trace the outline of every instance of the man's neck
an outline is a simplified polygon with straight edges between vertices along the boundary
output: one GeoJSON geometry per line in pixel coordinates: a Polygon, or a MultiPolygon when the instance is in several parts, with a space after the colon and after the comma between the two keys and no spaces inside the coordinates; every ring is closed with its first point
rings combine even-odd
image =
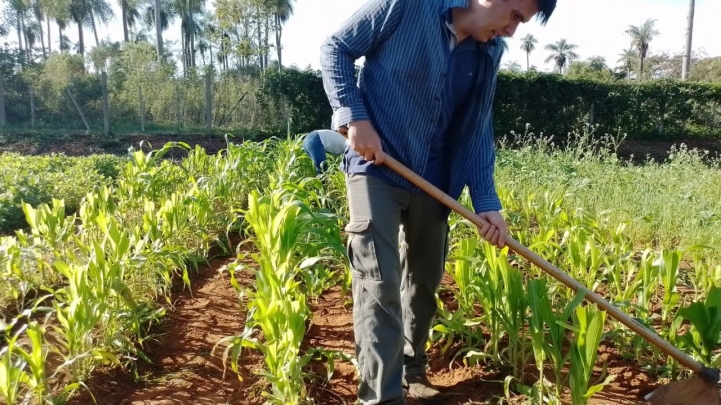
{"type": "Polygon", "coordinates": [[[470,36],[468,33],[465,33],[459,23],[461,20],[462,22],[461,16],[463,12],[463,9],[457,8],[452,8],[451,10],[453,30],[454,30],[457,39],[457,43],[461,42],[470,36]]]}

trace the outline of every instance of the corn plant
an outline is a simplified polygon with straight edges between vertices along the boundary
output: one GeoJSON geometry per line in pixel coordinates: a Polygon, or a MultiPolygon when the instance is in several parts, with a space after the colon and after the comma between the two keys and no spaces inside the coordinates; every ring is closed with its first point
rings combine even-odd
{"type": "MultiPolygon", "coordinates": [[[[524,368],[531,354],[529,349],[530,343],[526,330],[528,302],[524,289],[522,276],[520,271],[510,266],[507,257],[507,247],[499,251],[498,257],[493,260],[500,270],[502,281],[501,305],[497,306],[493,309],[497,314],[508,340],[508,346],[506,350],[507,362],[512,366],[512,375],[516,376],[519,380],[524,381],[524,368]]],[[[487,257],[497,249],[486,242],[487,257]]]]}
{"type": "Polygon", "coordinates": [[[602,262],[602,252],[594,238],[592,231],[590,231],[584,226],[571,228],[565,232],[563,240],[561,244],[566,246],[566,255],[567,261],[570,265],[570,275],[579,281],[592,291],[596,289],[603,281],[599,275],[602,262]]]}
{"type": "Polygon", "coordinates": [[[592,396],[603,389],[615,376],[608,376],[604,381],[590,386],[590,379],[597,357],[597,351],[603,335],[603,330],[606,317],[605,311],[598,310],[596,303],[588,306],[578,306],[575,310],[573,320],[573,326],[567,324],[564,326],[575,333],[570,350],[570,388],[573,404],[585,405],[592,396]]]}
{"type": "Polygon", "coordinates": [[[19,355],[16,344],[21,331],[6,339],[6,344],[0,351],[0,392],[8,405],[14,405],[21,396],[23,392],[23,385],[28,379],[27,370],[27,361],[23,356],[19,355]]]}
{"type": "Polygon", "coordinates": [[[555,375],[554,393],[549,393],[549,403],[559,404],[567,379],[562,373],[570,357],[570,353],[562,353],[563,344],[566,340],[566,330],[563,325],[567,324],[572,314],[584,299],[584,293],[580,292],[563,306],[559,299],[553,304],[549,296],[548,279],[536,279],[528,281],[528,297],[531,314],[529,321],[529,326],[532,343],[533,352],[539,372],[538,393],[542,397],[544,384],[543,369],[544,360],[548,359],[555,375]]]}
{"type": "Polygon", "coordinates": [[[272,392],[266,393],[271,401],[286,404],[295,404],[306,399],[307,395],[302,368],[312,356],[308,354],[300,356],[299,350],[305,331],[305,323],[310,313],[306,301],[306,294],[302,292],[297,277],[301,268],[320,259],[323,252],[344,254],[343,245],[338,235],[325,229],[335,218],[331,213],[314,213],[305,203],[295,200],[283,201],[283,192],[278,192],[262,197],[257,190],[252,190],[248,198],[248,208],[245,212],[245,220],[253,234],[253,240],[260,253],[251,255],[260,266],[256,273],[256,290],[250,293],[249,312],[249,324],[262,330],[265,342],[258,344],[245,338],[231,337],[223,340],[234,353],[239,351],[239,346],[255,347],[263,352],[267,369],[260,373],[272,384],[272,392]]]}
{"type": "MultiPolygon", "coordinates": [[[[56,300],[54,306],[59,325],[53,327],[58,334],[59,348],[58,352],[65,360],[58,370],[68,367],[67,375],[70,383],[78,383],[86,377],[92,368],[93,358],[108,359],[117,363],[119,359],[113,354],[100,348],[93,335],[108,311],[108,303],[99,299],[98,292],[103,296],[103,288],[97,290],[93,287],[102,286],[90,279],[88,266],[69,265],[60,261],[55,261],[56,269],[67,278],[68,285],[56,294],[56,300]]],[[[101,287],[111,287],[107,285],[101,287]]]]}
{"type": "Polygon", "coordinates": [[[721,363],[721,356],[714,356],[718,344],[721,331],[721,288],[715,286],[710,289],[705,301],[696,301],[688,306],[679,310],[678,317],[691,323],[691,329],[678,337],[678,340],[686,349],[691,351],[694,357],[699,361],[712,367],[718,367],[721,363]]]}

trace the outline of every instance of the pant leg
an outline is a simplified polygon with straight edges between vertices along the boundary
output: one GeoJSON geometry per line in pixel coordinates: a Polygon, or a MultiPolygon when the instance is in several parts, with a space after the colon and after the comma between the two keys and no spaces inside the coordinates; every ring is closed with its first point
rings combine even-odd
{"type": "Polygon", "coordinates": [[[303,147],[306,152],[309,156],[313,162],[318,175],[322,173],[324,164],[326,159],[326,155],[325,150],[319,136],[317,132],[313,131],[306,136],[303,143],[303,147]]]}
{"type": "Polygon", "coordinates": [[[346,230],[349,234],[348,251],[352,275],[353,314],[356,354],[361,375],[358,390],[358,398],[362,405],[388,405],[405,404],[404,393],[402,388],[404,339],[400,289],[401,279],[401,268],[398,241],[401,213],[410,199],[410,193],[401,188],[392,186],[381,179],[366,174],[350,174],[346,176],[350,218],[346,230]]]}
{"type": "Polygon", "coordinates": [[[448,220],[449,210],[434,198],[424,193],[412,195],[407,212],[403,214],[401,230],[401,259],[403,268],[401,288],[405,340],[404,351],[404,373],[409,375],[425,373],[427,362],[426,344],[429,337],[429,330],[437,310],[435,294],[443,275],[448,246],[448,220]]]}

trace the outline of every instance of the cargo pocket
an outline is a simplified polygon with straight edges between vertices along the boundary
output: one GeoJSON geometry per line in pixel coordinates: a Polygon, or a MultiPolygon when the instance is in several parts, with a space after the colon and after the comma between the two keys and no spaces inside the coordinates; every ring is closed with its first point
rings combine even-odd
{"type": "Polygon", "coordinates": [[[345,230],[349,235],[347,245],[348,255],[352,272],[353,272],[355,277],[377,281],[381,280],[380,268],[378,263],[371,223],[371,219],[353,219],[346,225],[345,230]]]}

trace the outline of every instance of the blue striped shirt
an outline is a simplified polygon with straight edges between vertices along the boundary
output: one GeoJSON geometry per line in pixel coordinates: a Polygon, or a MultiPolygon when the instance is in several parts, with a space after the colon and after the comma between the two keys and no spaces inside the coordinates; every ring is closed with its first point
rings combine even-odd
{"type": "MultiPolygon", "coordinates": [[[[333,130],[356,120],[369,120],[379,134],[384,151],[417,173],[425,173],[431,146],[438,129],[438,120],[442,118],[442,99],[450,52],[450,45],[443,30],[443,15],[453,7],[467,7],[467,0],[370,0],[324,42],[321,48],[321,68],[324,86],[333,110],[332,125],[333,130]],[[363,56],[365,61],[356,84],[354,61],[363,56]]],[[[468,185],[475,212],[482,212],[502,209],[493,180],[495,160],[491,109],[496,85],[496,77],[503,49],[499,39],[477,44],[481,60],[473,94],[468,103],[455,112],[453,122],[447,133],[446,143],[449,180],[447,191],[452,198],[458,198],[464,187],[468,185]]],[[[388,167],[381,165],[379,169],[395,183],[416,193],[420,190],[388,167]]]]}

